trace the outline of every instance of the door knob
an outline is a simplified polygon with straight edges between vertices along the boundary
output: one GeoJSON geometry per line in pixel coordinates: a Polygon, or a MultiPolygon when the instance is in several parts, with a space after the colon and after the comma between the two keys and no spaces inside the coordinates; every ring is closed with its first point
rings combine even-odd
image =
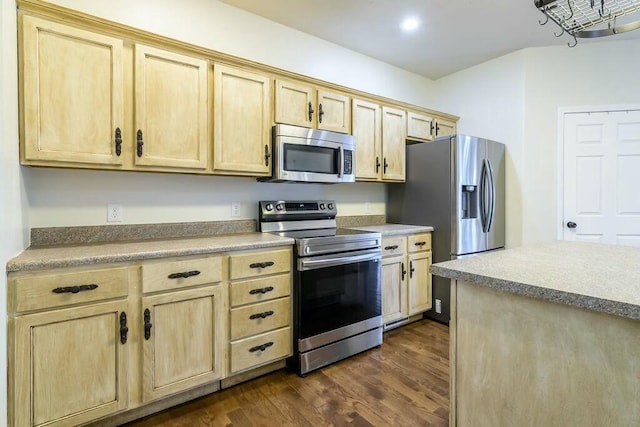
{"type": "Polygon", "coordinates": [[[569,229],[573,229],[577,228],[577,224],[575,222],[569,221],[570,222],[566,222],[568,223],[566,224],[569,229]]]}

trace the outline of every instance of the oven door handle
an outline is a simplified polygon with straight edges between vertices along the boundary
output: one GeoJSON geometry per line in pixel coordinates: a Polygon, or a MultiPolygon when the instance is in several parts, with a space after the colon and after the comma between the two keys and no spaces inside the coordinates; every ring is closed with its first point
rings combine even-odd
{"type": "Polygon", "coordinates": [[[381,260],[382,257],[380,249],[375,249],[354,255],[334,255],[303,258],[298,259],[298,271],[304,271],[311,270],[349,264],[377,260],[381,260]]]}

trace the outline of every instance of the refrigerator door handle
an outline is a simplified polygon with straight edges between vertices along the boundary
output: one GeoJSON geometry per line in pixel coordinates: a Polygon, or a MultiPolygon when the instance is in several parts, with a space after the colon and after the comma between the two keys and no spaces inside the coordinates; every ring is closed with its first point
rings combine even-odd
{"type": "Polygon", "coordinates": [[[493,170],[491,163],[491,161],[487,159],[487,169],[489,182],[490,196],[489,214],[488,217],[487,232],[490,231],[493,224],[493,220],[495,215],[496,197],[496,190],[494,177],[493,170]]]}
{"type": "Polygon", "coordinates": [[[486,159],[482,159],[482,165],[480,175],[479,204],[480,202],[480,216],[482,231],[486,233],[487,231],[487,208],[486,204],[487,194],[487,172],[486,159]]]}

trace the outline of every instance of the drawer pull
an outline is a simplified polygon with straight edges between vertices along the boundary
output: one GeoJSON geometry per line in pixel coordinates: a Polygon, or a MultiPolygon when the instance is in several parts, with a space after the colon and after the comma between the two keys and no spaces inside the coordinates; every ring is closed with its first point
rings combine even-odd
{"type": "Polygon", "coordinates": [[[392,246],[387,246],[383,249],[388,250],[393,250],[398,249],[398,245],[390,245],[392,246]]]}
{"type": "Polygon", "coordinates": [[[274,344],[273,342],[268,342],[261,345],[255,346],[250,348],[249,351],[250,352],[263,351],[274,344]]]}
{"type": "Polygon", "coordinates": [[[145,340],[149,340],[151,335],[151,329],[153,325],[150,321],[150,311],[147,307],[144,312],[144,334],[145,340]]]}
{"type": "Polygon", "coordinates": [[[264,294],[270,292],[274,290],[274,287],[270,286],[268,287],[267,287],[256,289],[252,289],[249,293],[252,295],[260,294],[264,294]]]}
{"type": "Polygon", "coordinates": [[[200,271],[194,270],[195,271],[190,271],[177,273],[173,273],[169,275],[168,276],[169,279],[188,278],[194,276],[200,275],[200,271]]]}
{"type": "Polygon", "coordinates": [[[274,262],[270,261],[266,261],[268,262],[256,263],[254,263],[250,264],[249,268],[264,268],[269,267],[274,265],[274,262]]]}
{"type": "Polygon", "coordinates": [[[128,327],[127,326],[127,317],[125,312],[120,313],[120,340],[123,345],[127,342],[128,327]]]}
{"type": "Polygon", "coordinates": [[[90,284],[86,285],[80,285],[64,287],[59,287],[52,290],[52,292],[57,294],[66,293],[71,293],[75,294],[78,293],[82,291],[89,291],[98,288],[98,285],[94,284],[90,284]]]}
{"type": "Polygon", "coordinates": [[[263,319],[274,314],[274,312],[272,311],[267,311],[265,312],[252,314],[249,318],[252,320],[259,319],[263,319]]]}
{"type": "Polygon", "coordinates": [[[422,246],[426,245],[426,241],[422,241],[418,242],[415,242],[414,245],[417,246],[421,247],[422,246]]]}

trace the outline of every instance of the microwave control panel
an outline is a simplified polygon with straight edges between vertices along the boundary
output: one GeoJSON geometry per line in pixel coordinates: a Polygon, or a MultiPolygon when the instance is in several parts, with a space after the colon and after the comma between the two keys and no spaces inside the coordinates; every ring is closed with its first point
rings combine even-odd
{"type": "Polygon", "coordinates": [[[344,173],[345,175],[349,175],[353,174],[353,151],[347,150],[345,150],[344,153],[344,161],[343,159],[344,173]]]}

